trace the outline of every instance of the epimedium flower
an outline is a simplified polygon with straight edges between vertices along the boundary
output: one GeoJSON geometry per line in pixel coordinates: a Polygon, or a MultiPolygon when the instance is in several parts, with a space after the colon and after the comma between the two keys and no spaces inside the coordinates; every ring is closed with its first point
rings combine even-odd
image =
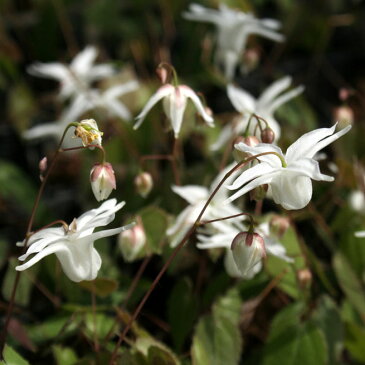
{"type": "Polygon", "coordinates": [[[256,275],[262,268],[262,259],[268,254],[275,256],[289,263],[294,262],[293,258],[287,256],[285,247],[281,244],[277,238],[270,230],[270,226],[268,222],[264,222],[258,225],[255,229],[255,233],[257,240],[253,240],[250,245],[245,245],[245,234],[247,237],[247,227],[243,224],[236,222],[236,226],[232,225],[226,225],[224,231],[219,229],[209,230],[203,230],[197,237],[199,242],[196,246],[200,249],[226,248],[224,262],[225,268],[228,274],[233,277],[239,277],[249,279],[256,275]]]}
{"type": "Polygon", "coordinates": [[[102,138],[103,132],[100,131],[96,122],[94,119],[85,119],[78,123],[78,124],[74,131],[75,137],[80,138],[84,147],[92,145],[101,146],[102,144],[102,138]]]}
{"type": "Polygon", "coordinates": [[[232,9],[220,3],[218,10],[213,9],[209,9],[197,4],[191,4],[188,11],[183,13],[184,18],[189,20],[213,23],[217,28],[217,44],[215,58],[217,65],[223,65],[225,76],[229,81],[233,78],[236,67],[246,47],[248,37],[252,34],[256,34],[275,41],[280,42],[284,40],[283,36],[277,32],[281,25],[277,20],[271,19],[258,19],[252,14],[232,9]]]}
{"type": "Polygon", "coordinates": [[[112,76],[115,72],[114,68],[108,64],[102,64],[94,65],[98,52],[96,48],[92,46],[88,46],[82,51],[76,55],[69,65],[67,65],[57,62],[45,63],[37,62],[28,67],[28,71],[31,75],[54,79],[60,82],[60,97],[65,99],[69,97],[74,96],[88,88],[92,82],[108,77],[112,76]]]}
{"type": "MultiPolygon", "coordinates": [[[[176,186],[172,186],[173,191],[189,203],[189,204],[177,217],[174,223],[168,228],[166,233],[170,238],[170,244],[173,248],[178,244],[194,222],[203,208],[207,200],[215,188],[225,175],[234,165],[230,165],[220,172],[209,188],[197,185],[176,186]]],[[[227,190],[221,187],[208,206],[204,214],[204,220],[210,220],[232,215],[239,214],[240,210],[232,204],[223,205],[223,203],[227,198],[227,190]]],[[[211,223],[211,226],[224,231],[227,226],[231,224],[226,221],[219,221],[217,222],[211,223]]],[[[225,182],[223,186],[230,183],[236,174],[232,174],[225,182]]],[[[237,219],[233,222],[237,222],[241,219],[237,219]]]]}
{"type": "Polygon", "coordinates": [[[270,144],[261,143],[253,147],[251,147],[241,142],[235,145],[236,149],[248,153],[252,156],[264,153],[270,153],[256,158],[260,163],[244,171],[231,185],[227,186],[228,189],[233,190],[240,189],[228,199],[225,203],[229,203],[260,185],[269,184],[274,201],[285,209],[290,210],[300,209],[306,206],[309,202],[312,196],[312,184],[311,179],[321,181],[334,181],[333,177],[320,173],[319,163],[313,158],[316,153],[348,132],[351,128],[351,125],[334,134],[337,123],[330,128],[320,128],[305,134],[290,146],[284,155],[278,146],[270,144]]]}
{"type": "Polygon", "coordinates": [[[153,106],[161,100],[163,100],[163,105],[164,111],[168,119],[170,120],[172,128],[174,132],[175,138],[178,138],[180,131],[188,99],[190,99],[194,104],[196,108],[207,124],[212,127],[214,126],[213,119],[206,111],[201,101],[194,91],[189,87],[185,85],[181,85],[175,86],[171,84],[165,84],[159,88],[155,94],[151,97],[141,112],[136,118],[137,122],[134,126],[135,130],[141,125],[149,111],[151,110],[153,106]]]}
{"type": "Polygon", "coordinates": [[[304,86],[299,86],[289,91],[283,92],[291,86],[292,81],[291,77],[287,76],[276,81],[266,88],[256,100],[250,93],[232,84],[227,85],[227,94],[236,111],[240,113],[239,117],[235,119],[232,123],[224,127],[217,141],[211,147],[212,150],[218,150],[230,140],[234,137],[239,135],[247,130],[249,134],[253,135],[256,127],[256,120],[250,116],[254,114],[266,120],[269,126],[273,131],[275,135],[275,141],[280,138],[281,130],[279,125],[274,116],[275,111],[281,106],[304,91],[304,86]],[[250,118],[252,118],[249,127],[248,125],[250,118]]]}
{"type": "MultiPolygon", "coordinates": [[[[56,227],[43,229],[32,235],[28,241],[29,246],[26,253],[18,258],[21,261],[25,261],[29,256],[34,254],[33,257],[23,264],[16,267],[16,270],[21,271],[25,270],[32,266],[48,255],[56,254],[64,272],[69,279],[75,282],[95,279],[102,263],[101,257],[94,247],[94,241],[103,238],[118,234],[133,227],[134,223],[129,225],[113,229],[94,232],[94,228],[108,225],[115,217],[115,213],[121,209],[125,204],[125,202],[117,203],[116,199],[110,199],[102,204],[99,208],[93,209],[74,219],[72,223],[67,227],[56,227]]],[[[25,240],[16,244],[19,246],[24,246],[25,240]]]]}
{"type": "Polygon", "coordinates": [[[103,163],[94,165],[90,173],[90,178],[92,190],[97,201],[99,201],[107,199],[112,191],[116,189],[116,181],[114,171],[112,165],[109,163],[105,162],[103,163]]]}

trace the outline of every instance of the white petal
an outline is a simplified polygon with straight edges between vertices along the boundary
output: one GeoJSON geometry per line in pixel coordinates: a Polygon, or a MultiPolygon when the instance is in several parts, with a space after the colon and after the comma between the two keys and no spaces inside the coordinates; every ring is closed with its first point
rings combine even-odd
{"type": "Polygon", "coordinates": [[[274,82],[268,87],[265,90],[260,96],[257,101],[258,105],[260,105],[260,107],[265,108],[273,102],[275,98],[291,85],[292,79],[290,76],[286,76],[274,82]]]}
{"type": "Polygon", "coordinates": [[[225,201],[224,203],[227,204],[238,198],[243,195],[257,187],[261,185],[270,183],[274,177],[280,173],[279,171],[275,172],[275,171],[271,173],[266,175],[261,176],[255,179],[247,184],[241,189],[239,190],[225,201]]]}
{"type": "Polygon", "coordinates": [[[208,115],[203,106],[199,98],[196,94],[192,89],[185,85],[181,85],[180,87],[179,85],[179,90],[187,97],[191,99],[199,113],[207,123],[207,124],[212,126],[214,122],[213,118],[209,115],[208,115]]]}
{"type": "Polygon", "coordinates": [[[279,242],[277,242],[269,238],[265,238],[265,245],[267,253],[268,253],[281,259],[289,263],[295,262],[293,258],[286,255],[286,250],[284,246],[279,242]]]}
{"type": "Polygon", "coordinates": [[[190,4],[188,12],[183,12],[182,16],[186,19],[196,21],[209,22],[219,24],[221,23],[223,19],[218,11],[214,9],[209,9],[202,6],[198,4],[190,4]]]}
{"type": "Polygon", "coordinates": [[[139,85],[137,81],[133,80],[126,83],[115,86],[108,89],[103,93],[103,96],[107,99],[113,99],[123,95],[129,93],[138,89],[139,85]]]}
{"type": "Polygon", "coordinates": [[[227,93],[230,100],[232,104],[238,112],[243,113],[241,114],[250,113],[254,113],[256,109],[256,101],[253,96],[244,90],[237,87],[230,83],[227,87],[227,93]]]}
{"type": "Polygon", "coordinates": [[[60,81],[70,80],[70,75],[69,71],[66,66],[60,63],[44,63],[38,62],[31,65],[27,68],[28,73],[29,73],[34,76],[38,76],[42,77],[51,78],[60,81]]]}
{"type": "Polygon", "coordinates": [[[73,60],[70,65],[70,68],[77,74],[86,74],[90,71],[91,67],[95,60],[97,55],[97,50],[95,47],[91,46],[87,46],[84,50],[77,54],[75,58],[73,60]]]}
{"type": "Polygon", "coordinates": [[[276,168],[282,167],[282,163],[280,158],[276,154],[280,155],[284,158],[282,151],[279,147],[272,144],[260,143],[253,147],[249,146],[242,142],[234,145],[237,150],[248,153],[252,156],[258,155],[264,153],[270,153],[256,158],[261,161],[269,164],[273,167],[278,167],[276,168]]]}
{"type": "Polygon", "coordinates": [[[365,237],[365,231],[358,231],[354,233],[355,237],[356,237],[360,238],[365,237]]]}
{"type": "Polygon", "coordinates": [[[181,127],[184,113],[186,108],[187,100],[186,96],[180,91],[180,88],[176,87],[172,93],[163,99],[163,106],[165,113],[170,121],[174,132],[175,138],[179,138],[178,137],[181,127]]]}
{"type": "Polygon", "coordinates": [[[112,65],[106,64],[100,64],[98,65],[92,66],[91,70],[90,71],[86,76],[90,82],[100,80],[109,77],[113,76],[115,73],[115,69],[112,65]]]}
{"type": "Polygon", "coordinates": [[[320,181],[333,181],[334,179],[333,177],[326,175],[322,174],[320,171],[319,165],[318,161],[312,159],[306,158],[305,159],[301,159],[292,163],[288,166],[287,170],[296,174],[297,175],[304,175],[309,177],[312,179],[320,181]]]}
{"type": "Polygon", "coordinates": [[[88,235],[87,239],[91,241],[95,241],[101,238],[103,238],[111,236],[116,235],[122,232],[132,228],[134,225],[135,227],[135,222],[132,223],[118,228],[100,231],[96,232],[92,234],[88,235]]]}
{"type": "Polygon", "coordinates": [[[271,166],[268,164],[263,162],[256,165],[244,171],[231,185],[226,185],[227,189],[231,190],[235,190],[237,189],[248,182],[256,178],[269,173],[273,172],[275,169],[271,166]]]}
{"type": "Polygon", "coordinates": [[[117,100],[107,100],[107,102],[105,105],[106,108],[109,113],[126,121],[130,121],[132,117],[131,113],[130,112],[123,103],[117,100]]]}
{"type": "Polygon", "coordinates": [[[252,34],[260,35],[261,36],[272,40],[277,42],[281,42],[285,40],[285,37],[281,34],[269,29],[266,29],[258,24],[257,25],[251,26],[247,29],[248,32],[252,34]]]}
{"type": "Polygon", "coordinates": [[[174,92],[174,88],[172,85],[168,84],[163,86],[159,88],[155,94],[151,97],[141,112],[136,118],[136,123],[133,128],[136,129],[141,125],[145,118],[147,114],[157,102],[174,92]]]}
{"type": "Polygon", "coordinates": [[[287,102],[291,99],[297,96],[303,92],[305,88],[302,85],[288,92],[283,94],[273,101],[271,105],[269,105],[268,110],[267,108],[268,113],[274,113],[279,107],[287,102]]]}
{"type": "Polygon", "coordinates": [[[172,188],[173,191],[185,200],[190,204],[195,204],[207,199],[208,199],[209,193],[207,188],[196,185],[192,185],[180,186],[173,185],[172,188]]]}

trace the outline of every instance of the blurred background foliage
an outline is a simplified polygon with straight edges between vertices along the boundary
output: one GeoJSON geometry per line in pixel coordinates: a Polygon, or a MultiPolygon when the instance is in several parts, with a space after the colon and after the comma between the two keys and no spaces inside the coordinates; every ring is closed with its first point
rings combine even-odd
{"type": "MultiPolygon", "coordinates": [[[[290,265],[270,256],[266,261],[264,271],[249,281],[232,279],[224,272],[221,253],[215,255],[197,250],[192,242],[182,250],[148,301],[120,353],[119,364],[217,364],[365,364],[365,242],[352,234],[365,227],[365,212],[354,211],[348,203],[349,192],[359,187],[359,165],[364,164],[365,88],[365,3],[360,0],[307,1],[271,0],[221,1],[229,6],[282,21],[285,43],[275,43],[253,37],[249,38],[249,47],[257,47],[261,55],[259,65],[247,75],[236,74],[235,82],[256,96],[279,76],[292,75],[295,84],[305,84],[305,93],[279,109],[277,115],[283,130],[282,146],[286,147],[301,134],[320,126],[330,126],[334,121],[334,109],[342,104],[338,93],[342,87],[353,91],[347,103],[355,113],[353,131],[332,148],[329,155],[339,168],[334,184],[315,183],[313,202],[305,209],[286,213],[266,199],[263,212],[273,211],[289,215],[292,225],[281,241],[296,261],[290,265]]],[[[25,141],[21,134],[30,127],[58,119],[63,105],[56,97],[57,82],[31,76],[25,70],[34,61],[67,63],[89,43],[99,47],[99,62],[112,62],[120,71],[113,82],[138,79],[141,89],[121,98],[135,116],[159,86],[153,70],[161,61],[172,62],[182,82],[203,93],[215,116],[216,128],[210,129],[198,121],[192,108],[188,108],[179,144],[180,166],[183,184],[209,185],[218,172],[222,154],[209,152],[209,146],[232,116],[233,109],[226,95],[224,78],[212,65],[214,28],[209,24],[187,21],[180,15],[191,3],[185,0],[32,0],[0,0],[0,140],[0,239],[1,315],[5,313],[14,279],[18,252],[15,242],[22,240],[39,183],[38,161],[45,155],[52,155],[57,143],[53,140],[25,141]]],[[[148,239],[147,249],[133,263],[125,263],[114,239],[104,239],[95,243],[104,261],[93,287],[86,282],[75,284],[63,276],[55,257],[49,257],[22,275],[5,354],[9,364],[107,364],[117,336],[170,252],[164,231],[186,204],[171,191],[173,176],[168,161],[141,161],[142,155],[170,153],[173,141],[160,107],[155,107],[139,131],[119,119],[92,113],[84,117],[95,117],[104,133],[104,147],[116,173],[118,190],[112,196],[128,203],[113,225],[141,216],[148,239]],[[146,200],[136,194],[133,180],[140,170],[149,170],[154,180],[154,188],[146,200]],[[129,297],[129,286],[146,256],[150,262],[134,293],[129,297]],[[90,291],[97,296],[96,315],[92,312],[90,291]]],[[[63,156],[51,177],[36,217],[37,228],[58,217],[70,221],[81,212],[96,206],[89,184],[89,170],[99,157],[94,150],[63,156]]],[[[217,7],[219,2],[205,0],[203,6],[217,7]]]]}

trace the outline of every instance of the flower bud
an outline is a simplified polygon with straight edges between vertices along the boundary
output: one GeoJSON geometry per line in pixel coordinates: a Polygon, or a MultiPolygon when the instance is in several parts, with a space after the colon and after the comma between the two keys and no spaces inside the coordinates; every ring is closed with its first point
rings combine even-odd
{"type": "Polygon", "coordinates": [[[166,68],[162,65],[160,65],[156,68],[156,72],[157,76],[161,82],[163,84],[167,83],[167,80],[169,73],[166,68]]]}
{"type": "Polygon", "coordinates": [[[118,237],[118,244],[123,256],[124,260],[128,262],[134,261],[142,250],[146,243],[146,236],[144,228],[140,217],[137,217],[137,224],[129,230],[121,232],[118,237]]]}
{"type": "Polygon", "coordinates": [[[270,222],[270,232],[271,232],[279,237],[283,236],[290,226],[290,219],[287,217],[280,216],[278,215],[274,215],[270,222]]]}
{"type": "Polygon", "coordinates": [[[39,164],[40,176],[39,174],[40,181],[43,181],[43,174],[47,169],[47,157],[43,157],[39,162],[39,164]]]}
{"type": "Polygon", "coordinates": [[[83,146],[85,147],[91,145],[97,145],[101,146],[102,142],[102,137],[103,133],[99,130],[96,121],[93,119],[89,119],[85,120],[80,121],[78,125],[75,130],[75,135],[77,138],[81,138],[83,146]]]}
{"type": "Polygon", "coordinates": [[[245,152],[235,149],[234,146],[239,143],[242,142],[249,146],[253,147],[260,143],[257,137],[253,136],[241,137],[243,136],[239,136],[234,139],[232,146],[233,150],[233,156],[236,161],[239,162],[245,159],[250,156],[250,155],[245,152]]]}
{"type": "Polygon", "coordinates": [[[97,201],[105,200],[110,194],[113,189],[116,189],[116,182],[114,172],[111,163],[103,163],[101,164],[95,164],[91,170],[90,177],[91,184],[92,190],[97,201]]]}
{"type": "Polygon", "coordinates": [[[264,199],[268,190],[268,184],[263,184],[265,185],[261,185],[250,191],[250,199],[256,201],[260,201],[264,199]]]}
{"type": "Polygon", "coordinates": [[[269,144],[273,143],[273,142],[275,138],[275,134],[273,130],[271,128],[267,127],[266,128],[262,130],[261,135],[261,139],[263,143],[267,143],[269,144]]]}
{"type": "Polygon", "coordinates": [[[256,68],[260,60],[260,53],[258,49],[256,48],[251,48],[246,50],[243,56],[243,66],[244,72],[248,73],[256,68]]]}
{"type": "Polygon", "coordinates": [[[144,199],[149,194],[153,187],[153,180],[151,174],[147,172],[143,172],[136,176],[136,177],[134,181],[137,191],[144,199]]]}
{"type": "Polygon", "coordinates": [[[297,271],[297,275],[298,281],[301,287],[304,288],[308,288],[310,285],[312,281],[312,274],[310,270],[306,268],[297,271]]]}
{"type": "Polygon", "coordinates": [[[344,105],[334,109],[333,118],[334,120],[339,122],[339,127],[340,125],[342,129],[343,128],[350,124],[353,124],[354,120],[354,114],[353,109],[348,106],[344,105]]]}
{"type": "Polygon", "coordinates": [[[260,235],[256,233],[244,232],[240,232],[233,240],[231,246],[233,257],[238,269],[242,275],[247,276],[252,269],[260,262],[262,258],[266,257],[266,252],[265,248],[264,239],[260,235]]]}

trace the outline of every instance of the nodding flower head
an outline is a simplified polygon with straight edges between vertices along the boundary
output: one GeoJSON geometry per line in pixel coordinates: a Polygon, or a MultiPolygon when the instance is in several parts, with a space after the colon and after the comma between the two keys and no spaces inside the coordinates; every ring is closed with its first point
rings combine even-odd
{"type": "Polygon", "coordinates": [[[103,132],[100,131],[96,122],[94,119],[87,119],[80,122],[79,122],[75,130],[75,137],[77,138],[81,138],[84,147],[92,145],[96,145],[101,146],[102,144],[102,138],[103,132]]]}

